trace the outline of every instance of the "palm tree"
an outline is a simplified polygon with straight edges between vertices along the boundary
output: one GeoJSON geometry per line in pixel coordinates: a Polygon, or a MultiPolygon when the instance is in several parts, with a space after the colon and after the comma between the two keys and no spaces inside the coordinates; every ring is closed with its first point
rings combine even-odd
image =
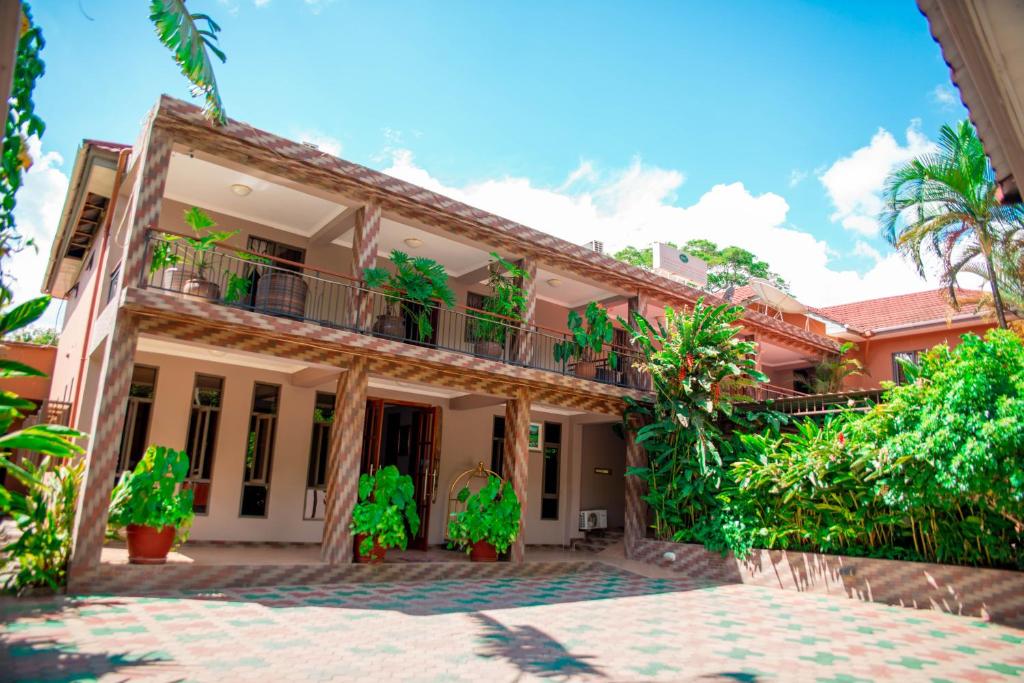
{"type": "Polygon", "coordinates": [[[969,265],[981,261],[991,289],[992,303],[1000,327],[1006,328],[1006,318],[994,262],[994,254],[1006,229],[1015,222],[1020,207],[1002,206],[997,200],[994,174],[973,126],[966,120],[953,127],[945,124],[941,129],[938,152],[912,160],[889,176],[886,188],[886,206],[881,216],[886,239],[895,247],[913,259],[920,273],[924,275],[924,255],[930,253],[940,258],[943,264],[943,280],[953,304],[958,307],[957,292],[957,276],[969,265]]]}

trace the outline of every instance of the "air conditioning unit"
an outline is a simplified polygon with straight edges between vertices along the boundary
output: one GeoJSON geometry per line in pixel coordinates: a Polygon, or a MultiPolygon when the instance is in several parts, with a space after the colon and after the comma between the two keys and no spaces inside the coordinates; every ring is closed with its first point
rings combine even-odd
{"type": "Polygon", "coordinates": [[[607,528],[607,510],[603,509],[595,509],[591,510],[581,510],[579,517],[579,529],[585,531],[607,528]]]}

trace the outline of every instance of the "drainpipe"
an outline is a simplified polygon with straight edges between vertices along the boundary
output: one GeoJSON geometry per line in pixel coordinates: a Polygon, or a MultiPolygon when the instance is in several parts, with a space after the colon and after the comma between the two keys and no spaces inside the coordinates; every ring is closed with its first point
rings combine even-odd
{"type": "Polygon", "coordinates": [[[69,425],[75,425],[84,383],[84,375],[92,329],[99,292],[102,287],[102,283],[99,279],[105,266],[110,230],[122,181],[132,149],[127,147],[119,152],[116,172],[113,184],[112,193],[105,217],[99,257],[97,261],[98,265],[95,276],[97,280],[94,286],[90,302],[89,312],[84,335],[78,372],[76,376],[78,380],[70,412],[69,425]]]}

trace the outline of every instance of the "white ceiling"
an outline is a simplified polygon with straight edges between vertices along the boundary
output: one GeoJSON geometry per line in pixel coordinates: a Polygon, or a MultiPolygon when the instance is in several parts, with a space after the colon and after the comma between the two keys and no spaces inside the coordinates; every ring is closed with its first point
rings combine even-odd
{"type": "Polygon", "coordinates": [[[775,367],[791,365],[798,366],[815,362],[802,353],[766,342],[760,343],[760,358],[763,366],[775,367]]]}
{"type": "Polygon", "coordinates": [[[537,275],[537,297],[542,299],[572,308],[584,305],[592,301],[599,301],[615,294],[616,293],[581,281],[570,279],[564,276],[538,268],[537,275]],[[561,283],[556,287],[549,284],[552,279],[557,279],[561,283]]]}
{"type": "Polygon", "coordinates": [[[308,363],[291,361],[273,356],[234,350],[226,351],[213,346],[180,342],[142,335],[138,340],[138,351],[183,357],[210,362],[236,365],[276,372],[289,373],[297,372],[309,367],[308,363]]]}
{"type": "MultiPolygon", "coordinates": [[[[489,261],[489,250],[479,249],[469,245],[442,237],[433,233],[386,218],[382,218],[378,241],[378,257],[387,258],[393,250],[399,250],[414,256],[433,259],[444,266],[450,277],[457,277],[487,265],[489,261]],[[422,241],[422,245],[416,248],[409,247],[403,240],[416,238],[422,241]]],[[[353,238],[353,230],[349,230],[333,242],[337,245],[351,247],[353,238]]]]}
{"type": "Polygon", "coordinates": [[[260,178],[175,151],[171,157],[165,196],[171,199],[302,235],[308,237],[345,210],[345,206],[266,179],[260,178]],[[234,184],[242,184],[253,188],[249,195],[242,197],[234,193],[230,187],[234,184]]]}

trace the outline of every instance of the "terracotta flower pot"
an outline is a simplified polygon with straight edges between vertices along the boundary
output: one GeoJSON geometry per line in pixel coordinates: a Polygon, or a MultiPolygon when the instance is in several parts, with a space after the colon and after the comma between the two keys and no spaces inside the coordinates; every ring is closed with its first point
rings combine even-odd
{"type": "Polygon", "coordinates": [[[393,315],[381,315],[377,317],[374,327],[374,331],[382,336],[397,339],[405,339],[406,335],[405,321],[401,316],[393,315]]]}
{"type": "Polygon", "coordinates": [[[133,524],[127,526],[127,541],[129,557],[129,562],[133,564],[164,564],[173,543],[175,535],[175,526],[166,526],[162,528],[133,524]]]}
{"type": "Polygon", "coordinates": [[[195,277],[186,281],[181,291],[186,295],[208,300],[219,300],[221,291],[219,285],[204,278],[200,277],[195,277]]]}
{"type": "Polygon", "coordinates": [[[470,559],[474,562],[497,562],[498,558],[497,552],[494,545],[486,541],[481,540],[476,542],[471,546],[470,559]]]}
{"type": "Polygon", "coordinates": [[[479,341],[474,344],[474,351],[475,355],[494,358],[501,358],[503,354],[503,347],[501,343],[494,341],[479,341]]]}
{"type": "Polygon", "coordinates": [[[380,546],[376,539],[374,539],[373,546],[369,554],[363,555],[360,549],[362,542],[367,536],[366,534],[357,534],[354,541],[355,545],[354,548],[357,560],[360,563],[378,564],[384,561],[386,552],[386,548],[380,546]]]}
{"type": "Polygon", "coordinates": [[[579,361],[575,367],[575,373],[577,377],[584,379],[595,379],[597,374],[597,366],[595,362],[591,361],[579,361]]]}

